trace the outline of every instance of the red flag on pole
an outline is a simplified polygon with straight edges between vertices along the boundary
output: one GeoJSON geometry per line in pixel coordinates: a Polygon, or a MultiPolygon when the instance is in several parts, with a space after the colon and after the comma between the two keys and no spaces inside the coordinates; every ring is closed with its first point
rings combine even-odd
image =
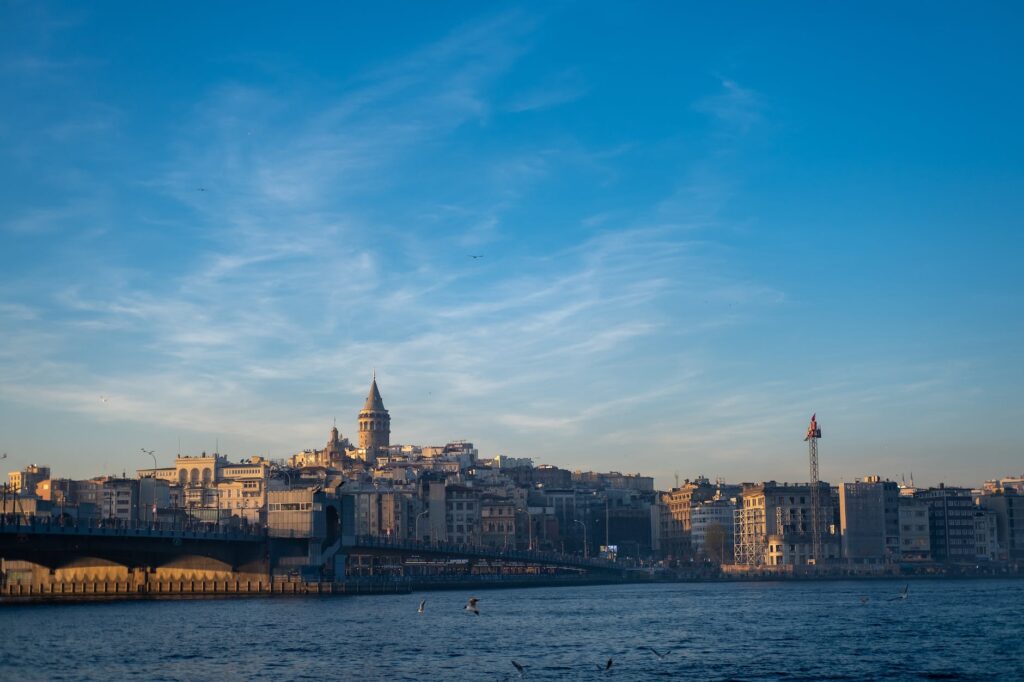
{"type": "Polygon", "coordinates": [[[808,440],[812,438],[816,438],[820,437],[820,430],[817,425],[816,420],[816,414],[817,413],[813,414],[804,440],[808,440]]]}

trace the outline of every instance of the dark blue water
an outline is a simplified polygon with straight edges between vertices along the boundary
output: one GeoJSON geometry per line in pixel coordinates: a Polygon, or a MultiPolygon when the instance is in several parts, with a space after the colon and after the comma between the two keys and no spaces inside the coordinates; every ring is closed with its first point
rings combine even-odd
{"type": "Polygon", "coordinates": [[[303,679],[520,680],[511,660],[527,665],[526,679],[862,680],[973,679],[1024,680],[1024,581],[914,580],[907,601],[885,601],[899,593],[905,582],[720,583],[480,591],[480,617],[463,612],[468,592],[440,592],[395,596],[125,602],[0,608],[0,680],[114,680],[303,679]],[[415,613],[421,596],[427,599],[425,614],[415,613]],[[607,673],[596,670],[610,658],[615,662],[607,673]],[[669,655],[658,659],[646,645],[669,655]]]}

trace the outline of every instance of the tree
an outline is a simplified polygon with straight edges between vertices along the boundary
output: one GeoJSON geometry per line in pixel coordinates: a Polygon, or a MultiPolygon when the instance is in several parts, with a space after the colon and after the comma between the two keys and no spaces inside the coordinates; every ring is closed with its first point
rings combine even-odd
{"type": "Polygon", "coordinates": [[[710,523],[706,529],[705,536],[704,550],[706,555],[712,559],[725,564],[725,554],[727,534],[725,528],[719,523],[710,523]]]}

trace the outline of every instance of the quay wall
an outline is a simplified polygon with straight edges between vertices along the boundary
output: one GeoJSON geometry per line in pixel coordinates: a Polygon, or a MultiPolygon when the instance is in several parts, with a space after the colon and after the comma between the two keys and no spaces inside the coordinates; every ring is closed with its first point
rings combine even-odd
{"type": "Polygon", "coordinates": [[[399,583],[379,583],[373,584],[294,581],[290,580],[271,580],[266,575],[256,579],[239,578],[215,580],[142,580],[136,579],[71,582],[11,583],[0,588],[0,604],[43,602],[66,602],[119,599],[175,599],[213,597],[233,597],[386,594],[409,593],[409,586],[399,583]]]}

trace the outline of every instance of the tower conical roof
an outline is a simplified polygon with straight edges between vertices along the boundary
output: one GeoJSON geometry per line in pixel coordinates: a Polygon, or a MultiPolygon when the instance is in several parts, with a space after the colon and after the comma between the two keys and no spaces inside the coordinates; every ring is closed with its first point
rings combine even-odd
{"type": "Polygon", "coordinates": [[[366,401],[363,408],[363,411],[386,411],[374,376],[366,401]]]}

